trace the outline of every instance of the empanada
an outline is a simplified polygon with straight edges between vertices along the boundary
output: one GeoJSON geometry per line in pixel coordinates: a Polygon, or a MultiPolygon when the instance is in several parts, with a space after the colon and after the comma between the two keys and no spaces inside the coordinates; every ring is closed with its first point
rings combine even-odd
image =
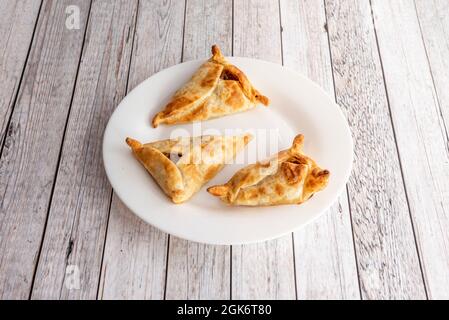
{"type": "Polygon", "coordinates": [[[190,122],[201,121],[251,109],[260,103],[268,106],[269,100],[255,89],[241,70],[226,61],[217,45],[213,45],[212,50],[213,56],[201,66],[187,83],[175,93],[170,102],[165,106],[164,110],[155,115],[152,121],[152,125],[156,127],[160,124],[177,124],[190,122]]]}
{"type": "Polygon", "coordinates": [[[131,148],[134,154],[141,163],[153,177],[166,194],[169,196],[174,203],[181,203],[187,200],[220,171],[226,163],[230,163],[236,154],[245,147],[252,137],[250,134],[239,136],[203,136],[187,138],[181,138],[164,140],[151,143],[143,144],[131,138],[127,138],[126,142],[131,148]]]}
{"type": "Polygon", "coordinates": [[[328,182],[330,174],[328,170],[324,170],[317,166],[314,160],[304,155],[302,151],[304,137],[301,134],[295,137],[292,147],[286,150],[280,152],[275,156],[265,162],[252,164],[240,170],[225,184],[210,187],[207,191],[213,195],[218,197],[226,203],[233,205],[258,206],[265,206],[285,204],[299,204],[304,202],[310,198],[313,194],[325,188],[328,182]]]}

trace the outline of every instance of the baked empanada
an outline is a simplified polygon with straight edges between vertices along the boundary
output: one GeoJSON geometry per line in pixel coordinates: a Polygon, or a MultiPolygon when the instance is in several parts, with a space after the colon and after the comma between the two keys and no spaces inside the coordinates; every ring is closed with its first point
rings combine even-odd
{"type": "Polygon", "coordinates": [[[203,136],[187,138],[181,138],[164,140],[151,143],[143,144],[138,141],[127,137],[126,142],[131,148],[135,156],[153,177],[166,194],[169,196],[174,203],[181,203],[187,200],[220,171],[226,163],[230,163],[236,154],[245,147],[252,137],[250,134],[239,136],[203,136]]]}
{"type": "Polygon", "coordinates": [[[304,137],[301,134],[295,137],[292,147],[286,150],[280,152],[275,156],[265,162],[252,164],[238,171],[234,175],[226,184],[222,185],[212,186],[206,190],[213,195],[217,196],[226,203],[233,205],[258,206],[265,206],[285,204],[299,204],[304,202],[310,198],[313,194],[325,188],[328,182],[330,172],[322,169],[313,160],[302,153],[304,137]]]}
{"type": "Polygon", "coordinates": [[[170,102],[165,106],[164,110],[155,115],[152,121],[152,125],[156,127],[160,124],[177,124],[190,122],[201,121],[251,109],[260,103],[268,106],[269,100],[255,89],[241,70],[226,61],[217,45],[213,45],[212,50],[213,56],[201,66],[187,83],[175,93],[170,102]]]}

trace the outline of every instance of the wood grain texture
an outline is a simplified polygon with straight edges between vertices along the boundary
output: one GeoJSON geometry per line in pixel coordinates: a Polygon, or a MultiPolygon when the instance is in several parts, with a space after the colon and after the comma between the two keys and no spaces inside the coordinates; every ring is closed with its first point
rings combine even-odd
{"type": "Polygon", "coordinates": [[[230,250],[229,246],[215,246],[202,244],[191,242],[171,236],[168,262],[166,292],[166,299],[230,299],[230,250]]]}
{"type": "Polygon", "coordinates": [[[408,197],[428,295],[431,299],[449,299],[449,170],[448,137],[440,111],[439,101],[433,85],[433,81],[421,35],[414,2],[410,0],[392,1],[372,1],[375,24],[388,95],[404,177],[408,197]]]}
{"type": "MultiPolygon", "coordinates": [[[[215,246],[186,241],[170,235],[169,254],[168,258],[166,292],[166,299],[230,299],[230,246],[215,246]]],[[[187,0],[184,38],[183,61],[201,58],[205,59],[210,58],[211,44],[218,44],[225,55],[230,55],[232,50],[232,1],[211,0],[187,0]]]]}
{"type": "Polygon", "coordinates": [[[96,299],[99,282],[102,256],[112,191],[105,174],[102,161],[102,140],[104,128],[114,108],[125,95],[134,28],[135,18],[137,11],[137,1],[126,1],[93,0],[84,48],[72,105],[65,136],[57,179],[53,194],[46,231],[32,293],[32,299],[96,299]],[[67,277],[66,270],[67,266],[77,266],[79,274],[79,288],[72,288],[63,284],[70,282],[72,276],[67,277]]]}
{"type": "Polygon", "coordinates": [[[0,212],[0,298],[28,298],[43,233],[65,125],[69,108],[80,58],[90,1],[44,1],[36,30],[36,34],[24,73],[22,85],[19,91],[17,102],[12,115],[0,164],[0,212]],[[66,15],[65,9],[70,4],[76,4],[80,9],[80,30],[68,30],[65,25],[66,15]]]}
{"type": "Polygon", "coordinates": [[[0,160],[0,298],[115,299],[206,299],[320,299],[447,299],[449,295],[449,102],[449,3],[445,0],[346,0],[301,1],[285,0],[185,0],[91,0],[0,0],[0,143],[3,148],[0,160]],[[105,177],[101,162],[101,142],[104,128],[109,116],[124,94],[154,73],[184,60],[207,58],[212,43],[217,43],[227,55],[252,57],[284,64],[305,74],[334,95],[349,119],[355,144],[354,166],[346,194],[320,219],[292,235],[260,244],[228,247],[197,244],[169,236],[146,224],[129,211],[113,193],[105,177]],[[80,7],[80,30],[70,30],[65,26],[69,4],[80,7]],[[80,277],[80,290],[67,290],[66,266],[77,266],[80,277]]]}
{"type": "MultiPolygon", "coordinates": [[[[114,194],[112,202],[101,279],[99,297],[105,299],[160,299],[164,297],[167,251],[167,235],[144,222],[132,214],[114,194]]],[[[175,64],[181,61],[185,5],[184,1],[140,0],[134,42],[129,79],[128,91],[156,72],[175,64]]]]}
{"type": "Polygon", "coordinates": [[[22,0],[18,1],[0,0],[0,7],[0,45],[0,146],[2,146],[4,141],[5,133],[19,87],[21,78],[26,62],[27,55],[31,44],[34,29],[37,22],[41,1],[32,1],[22,0]]]}
{"type": "MultiPolygon", "coordinates": [[[[423,39],[430,68],[435,87],[440,109],[445,126],[445,131],[448,132],[449,124],[449,90],[446,89],[449,82],[449,73],[446,71],[449,70],[449,2],[445,0],[416,0],[415,3],[421,34],[423,39]]],[[[449,144],[447,148],[449,151],[449,144]]]]}
{"type": "MultiPolygon", "coordinates": [[[[441,114],[443,122],[443,126],[439,125],[445,131],[446,147],[449,154],[449,144],[447,140],[449,128],[449,92],[446,87],[449,82],[449,49],[449,2],[442,0],[426,1],[418,0],[415,3],[422,36],[424,43],[439,106],[439,111],[441,114]]],[[[440,189],[439,194],[445,199],[444,206],[445,214],[441,219],[441,227],[438,233],[440,239],[439,244],[439,250],[443,249],[446,253],[439,257],[434,258],[446,263],[445,269],[436,270],[436,275],[429,274],[434,271],[424,265],[423,267],[428,285],[429,298],[447,298],[449,285],[447,285],[448,277],[448,253],[449,244],[447,240],[447,232],[444,233],[444,225],[448,220],[447,200],[449,196],[447,189],[440,189]],[[445,239],[444,250],[441,244],[441,230],[445,239]],[[446,278],[439,283],[442,276],[446,278]],[[434,283],[432,286],[430,282],[434,283]]],[[[442,161],[446,168],[445,172],[448,173],[447,164],[447,157],[442,161]]],[[[426,257],[426,253],[422,253],[423,260],[426,257]]]]}
{"type": "Polygon", "coordinates": [[[355,153],[354,164],[348,187],[362,297],[366,299],[422,299],[426,297],[401,172],[382,74],[369,1],[326,1],[326,10],[337,101],[346,110],[355,143],[355,153]]]}
{"type": "MultiPolygon", "coordinates": [[[[345,191],[336,203],[320,218],[298,231],[294,233],[295,262],[298,299],[359,299],[360,297],[355,257],[347,192],[345,191]]],[[[300,72],[316,82],[321,86],[334,98],[333,82],[326,23],[324,3],[312,0],[301,2],[290,0],[280,0],[281,12],[283,55],[284,65],[300,72]]]]}
{"type": "Polygon", "coordinates": [[[211,46],[216,43],[225,55],[232,55],[232,0],[187,0],[186,17],[184,35],[184,42],[183,61],[187,61],[197,59],[208,59],[211,55],[211,46]]]}
{"type": "Polygon", "coordinates": [[[164,293],[166,269],[167,235],[142,221],[130,211],[114,194],[111,206],[110,219],[107,234],[107,240],[105,250],[98,299],[163,299],[164,293]]]}
{"type": "MultiPolygon", "coordinates": [[[[278,239],[252,245],[232,246],[232,299],[296,299],[292,238],[291,234],[278,239]]],[[[268,1],[234,1],[234,55],[257,58],[282,64],[279,10],[278,0],[268,1]]]]}

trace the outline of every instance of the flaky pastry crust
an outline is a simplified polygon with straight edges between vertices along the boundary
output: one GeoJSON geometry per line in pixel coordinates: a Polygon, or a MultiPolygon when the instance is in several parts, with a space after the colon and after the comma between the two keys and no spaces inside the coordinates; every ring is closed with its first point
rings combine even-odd
{"type": "Polygon", "coordinates": [[[161,124],[176,124],[201,121],[247,110],[253,108],[259,103],[266,105],[270,104],[268,98],[259,93],[252,85],[244,73],[225,59],[217,45],[212,46],[212,57],[201,66],[187,83],[175,93],[171,100],[162,111],[156,114],[152,121],[153,128],[161,124]]]}
{"type": "Polygon", "coordinates": [[[235,205],[254,206],[265,206],[287,204],[299,204],[305,202],[317,192],[325,188],[328,182],[330,174],[328,170],[323,170],[316,164],[314,160],[302,153],[304,137],[302,134],[295,137],[292,147],[279,153],[266,161],[253,164],[246,167],[236,172],[232,178],[225,184],[213,186],[206,190],[213,195],[218,197],[227,204],[235,205]]]}
{"type": "Polygon", "coordinates": [[[138,141],[127,137],[126,142],[131,148],[134,154],[139,161],[152,176],[162,189],[174,203],[181,203],[186,201],[192,197],[200,188],[217,174],[227,163],[231,162],[237,153],[245,147],[252,137],[250,134],[239,136],[204,136],[163,140],[155,142],[143,144],[138,141]]]}

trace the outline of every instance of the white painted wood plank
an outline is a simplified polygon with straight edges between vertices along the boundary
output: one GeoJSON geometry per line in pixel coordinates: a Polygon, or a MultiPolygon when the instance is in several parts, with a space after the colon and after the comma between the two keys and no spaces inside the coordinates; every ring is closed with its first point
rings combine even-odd
{"type": "MultiPolygon", "coordinates": [[[[167,270],[166,299],[230,299],[230,247],[207,245],[186,241],[170,235],[169,253],[167,270]]],[[[225,55],[230,55],[232,50],[232,0],[190,0],[187,1],[184,40],[183,61],[202,58],[206,59],[210,57],[211,44],[218,44],[225,55]]]]}
{"type": "Polygon", "coordinates": [[[166,269],[167,235],[142,221],[131,212],[114,194],[112,203],[102,270],[102,277],[100,283],[99,299],[163,299],[165,282],[166,269]]]}
{"type": "Polygon", "coordinates": [[[211,55],[211,46],[216,43],[225,55],[232,55],[232,0],[187,0],[184,42],[183,61],[187,61],[197,59],[208,59],[211,55]]]}
{"type": "Polygon", "coordinates": [[[171,236],[169,254],[167,276],[166,299],[191,299],[195,300],[204,299],[230,299],[230,246],[218,246],[206,245],[187,241],[171,236]]]}
{"type": "Polygon", "coordinates": [[[6,138],[5,145],[0,163],[0,226],[0,298],[28,298],[42,238],[64,130],[80,58],[90,1],[49,1],[43,3],[33,43],[6,138]],[[66,16],[65,9],[69,4],[77,4],[80,9],[80,30],[68,30],[65,25],[66,16]]]}
{"type": "Polygon", "coordinates": [[[32,299],[96,299],[97,292],[112,190],[107,180],[102,163],[102,142],[104,129],[113,109],[125,95],[137,6],[137,1],[121,0],[117,1],[101,0],[94,0],[92,4],[84,48],[75,91],[67,128],[55,187],[39,262],[35,278],[32,295],[32,299]],[[72,287],[64,284],[75,284],[69,280],[79,274],[79,287],[72,287]],[[77,267],[77,273],[67,277],[66,271],[68,266],[77,267]]]}
{"type": "Polygon", "coordinates": [[[21,0],[17,1],[1,0],[0,5],[0,42],[0,147],[3,143],[7,125],[19,87],[22,73],[25,66],[27,55],[31,44],[33,33],[37,20],[41,1],[33,1],[21,0]]]}
{"type": "MultiPolygon", "coordinates": [[[[372,2],[375,24],[388,95],[407,192],[428,295],[430,299],[449,299],[449,171],[448,136],[440,112],[440,108],[421,35],[415,6],[413,0],[389,1],[376,1],[372,2]]],[[[447,112],[449,105],[448,96],[443,94],[442,98],[447,112]]],[[[444,47],[449,39],[440,38],[439,46],[444,47]]],[[[436,74],[445,73],[447,78],[447,70],[437,70],[436,74]]],[[[446,46],[442,53],[449,51],[446,46]]],[[[447,82],[443,91],[447,92],[447,82]]],[[[449,16],[446,5],[446,16],[449,16]]]]}
{"type": "MultiPolygon", "coordinates": [[[[449,90],[447,90],[449,82],[449,73],[446,71],[449,70],[449,2],[446,0],[416,0],[415,3],[420,27],[434,83],[442,115],[447,132],[449,125],[449,90]]],[[[449,145],[446,147],[449,149],[449,145]]]]}
{"type": "Polygon", "coordinates": [[[401,172],[383,79],[369,1],[348,1],[328,0],[326,4],[329,36],[337,102],[346,109],[355,144],[355,153],[354,164],[348,187],[362,297],[366,299],[422,299],[426,297],[401,172]]]}
{"type": "MultiPolygon", "coordinates": [[[[162,299],[164,294],[166,270],[167,240],[167,235],[142,221],[131,213],[114,194],[112,202],[101,278],[99,297],[105,299],[162,299]]],[[[184,19],[184,1],[140,0],[139,4],[135,38],[132,56],[128,89],[131,89],[156,72],[181,61],[182,42],[184,19]]]]}
{"type": "MultiPolygon", "coordinates": [[[[294,233],[295,262],[298,299],[359,299],[360,297],[356,264],[347,192],[345,191],[336,203],[321,217],[313,223],[294,233]]],[[[284,65],[300,72],[316,82],[321,86],[334,98],[334,92],[325,13],[324,2],[312,0],[301,2],[293,0],[280,0],[282,29],[283,57],[284,65]]]]}
{"type": "MultiPolygon", "coordinates": [[[[449,52],[449,2],[442,0],[425,1],[417,0],[415,3],[422,35],[434,84],[441,114],[447,139],[449,124],[449,91],[446,89],[449,82],[449,52]]],[[[449,286],[447,284],[448,278],[447,273],[444,281],[437,284],[439,288],[435,287],[436,285],[428,285],[429,296],[436,299],[443,297],[447,299],[449,286]]],[[[440,272],[436,271],[433,275],[426,276],[428,283],[438,281],[441,276],[440,272]]],[[[449,245],[446,232],[446,241],[444,245],[446,254],[439,261],[443,262],[446,261],[446,272],[448,269],[447,265],[448,257],[447,252],[449,245]]],[[[449,194],[447,190],[440,195],[447,201],[449,194]]],[[[446,204],[446,213],[442,220],[447,222],[448,217],[446,204]]],[[[449,153],[449,144],[446,139],[446,147],[449,153]]],[[[424,266],[425,274],[427,273],[427,266],[424,266]]],[[[426,258],[426,254],[424,252],[421,257],[426,258]]],[[[447,166],[447,159],[443,161],[447,166]]]]}
{"type": "MultiPolygon", "coordinates": [[[[232,299],[296,299],[292,238],[291,234],[275,240],[256,244],[232,247],[232,299]]],[[[279,12],[278,0],[262,1],[244,1],[234,0],[234,55],[258,58],[278,63],[282,63],[279,12]]]]}

